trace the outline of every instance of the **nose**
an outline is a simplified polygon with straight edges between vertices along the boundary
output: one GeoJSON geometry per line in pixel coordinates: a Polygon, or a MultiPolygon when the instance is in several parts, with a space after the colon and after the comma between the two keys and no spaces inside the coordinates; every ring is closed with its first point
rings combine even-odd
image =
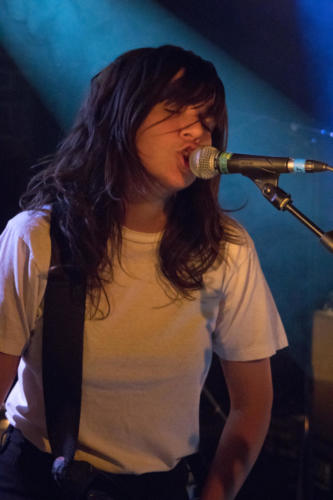
{"type": "Polygon", "coordinates": [[[187,125],[180,130],[180,133],[183,139],[187,140],[196,141],[196,142],[200,140],[207,131],[203,126],[200,120],[195,120],[197,121],[192,122],[188,125],[187,125]]]}

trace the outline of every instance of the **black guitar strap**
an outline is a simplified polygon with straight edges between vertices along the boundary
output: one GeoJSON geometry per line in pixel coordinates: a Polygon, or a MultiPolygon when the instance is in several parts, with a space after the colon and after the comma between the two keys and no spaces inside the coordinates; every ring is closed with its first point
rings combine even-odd
{"type": "Polygon", "coordinates": [[[72,461],[77,445],[81,407],[82,362],[86,288],[86,281],[71,264],[65,242],[57,223],[57,206],[52,210],[50,231],[51,239],[51,262],[46,289],[44,304],[43,349],[42,347],[44,396],[47,430],[52,453],[56,459],[53,469],[60,465],[64,466],[72,461]]]}

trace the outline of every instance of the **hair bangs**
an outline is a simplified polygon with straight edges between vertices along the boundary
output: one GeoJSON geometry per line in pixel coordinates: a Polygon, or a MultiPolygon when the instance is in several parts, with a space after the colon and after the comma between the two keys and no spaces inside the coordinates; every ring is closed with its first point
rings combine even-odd
{"type": "Polygon", "coordinates": [[[214,68],[210,68],[210,64],[203,64],[204,67],[199,72],[199,68],[179,68],[178,73],[183,69],[183,73],[178,77],[173,78],[160,95],[160,101],[165,101],[169,104],[173,105],[180,109],[187,106],[196,106],[207,104],[207,108],[204,115],[215,118],[219,123],[219,117],[223,116],[225,112],[225,94],[224,87],[214,68]],[[202,79],[202,71],[205,76],[202,79]]]}

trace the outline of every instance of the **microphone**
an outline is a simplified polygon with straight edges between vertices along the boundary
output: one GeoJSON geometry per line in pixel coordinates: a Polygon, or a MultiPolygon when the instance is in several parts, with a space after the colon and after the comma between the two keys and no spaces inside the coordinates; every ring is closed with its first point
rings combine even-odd
{"type": "Polygon", "coordinates": [[[219,151],[217,148],[210,146],[206,146],[195,149],[190,155],[189,158],[190,169],[195,176],[204,179],[209,179],[214,177],[219,174],[231,174],[236,173],[244,175],[254,175],[262,173],[274,174],[289,173],[309,173],[327,171],[333,171],[333,167],[319,161],[302,159],[295,159],[287,157],[277,157],[261,156],[224,152],[219,151]]]}

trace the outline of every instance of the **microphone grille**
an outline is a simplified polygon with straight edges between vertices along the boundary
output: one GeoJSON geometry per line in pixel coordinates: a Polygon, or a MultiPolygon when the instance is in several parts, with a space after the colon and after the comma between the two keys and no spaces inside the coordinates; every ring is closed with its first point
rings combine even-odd
{"type": "Polygon", "coordinates": [[[189,160],[190,168],[193,174],[197,177],[204,179],[209,179],[214,177],[219,173],[215,167],[215,161],[216,157],[219,152],[217,148],[210,146],[205,146],[195,149],[190,155],[189,160]]]}

